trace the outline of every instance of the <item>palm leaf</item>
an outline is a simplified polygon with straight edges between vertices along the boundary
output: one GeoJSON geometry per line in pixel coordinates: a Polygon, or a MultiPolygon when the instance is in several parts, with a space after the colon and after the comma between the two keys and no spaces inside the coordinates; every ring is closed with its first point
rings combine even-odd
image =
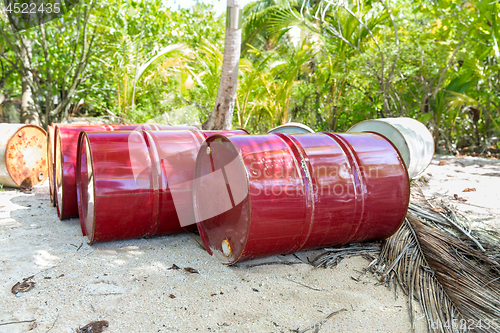
{"type": "Polygon", "coordinates": [[[412,300],[415,298],[419,301],[426,318],[429,331],[433,330],[439,332],[454,332],[449,326],[455,321],[459,322],[462,318],[443,288],[435,277],[433,270],[428,265],[425,255],[420,246],[419,240],[411,222],[412,217],[405,219],[401,228],[385,242],[379,260],[378,270],[382,275],[382,282],[387,282],[395,278],[409,299],[409,314],[412,327],[414,327],[414,313],[412,300]]]}
{"type": "MultiPolygon", "coordinates": [[[[425,315],[429,332],[500,332],[499,322],[500,314],[500,251],[498,247],[500,240],[500,233],[496,230],[474,225],[464,216],[459,218],[457,213],[445,205],[436,208],[423,201],[417,201],[410,204],[407,217],[398,231],[383,242],[379,257],[372,260],[367,269],[381,276],[380,282],[389,285],[397,282],[409,299],[410,320],[413,326],[414,320],[413,299],[418,300],[425,315]]],[[[316,266],[335,266],[339,260],[346,256],[373,254],[374,243],[369,243],[364,246],[357,245],[328,250],[312,262],[316,266]]]]}
{"type": "Polygon", "coordinates": [[[463,93],[456,92],[452,91],[449,91],[450,95],[446,100],[448,101],[448,107],[454,109],[461,110],[465,107],[469,105],[473,106],[477,106],[478,104],[477,100],[463,93]]]}
{"type": "Polygon", "coordinates": [[[155,66],[157,60],[164,57],[169,58],[177,58],[183,55],[187,51],[187,47],[181,44],[174,44],[163,48],[154,56],[144,63],[140,65],[137,71],[137,74],[134,79],[134,86],[138,82],[143,74],[155,66]]]}

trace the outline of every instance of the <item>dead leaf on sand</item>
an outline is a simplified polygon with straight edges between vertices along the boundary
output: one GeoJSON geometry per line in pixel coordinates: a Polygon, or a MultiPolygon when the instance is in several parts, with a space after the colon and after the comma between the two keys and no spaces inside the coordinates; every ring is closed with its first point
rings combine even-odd
{"type": "Polygon", "coordinates": [[[36,328],[37,328],[38,325],[36,321],[34,321],[30,327],[28,331],[30,331],[36,328]]]}
{"type": "Polygon", "coordinates": [[[75,333],[99,333],[103,332],[104,328],[109,326],[109,325],[108,321],[94,321],[88,324],[81,328],[76,329],[75,333]]]}
{"type": "Polygon", "coordinates": [[[185,267],[184,270],[190,273],[196,274],[195,273],[199,274],[199,273],[196,269],[189,267],[185,267]]]}
{"type": "Polygon", "coordinates": [[[476,188],[466,188],[461,192],[476,192],[476,188]]]}
{"type": "Polygon", "coordinates": [[[440,160],[438,164],[439,166],[443,166],[447,164],[447,161],[445,160],[440,160]]]}
{"type": "Polygon", "coordinates": [[[429,209],[437,213],[446,213],[446,210],[440,207],[433,207],[429,208],[429,209]]]}
{"type": "Polygon", "coordinates": [[[30,191],[32,188],[33,187],[32,182],[30,177],[27,177],[22,181],[20,185],[20,189],[26,191],[30,191]]]}
{"type": "Polygon", "coordinates": [[[462,201],[462,202],[466,202],[467,200],[467,199],[460,197],[456,194],[453,195],[453,196],[455,200],[462,201]]]}
{"type": "Polygon", "coordinates": [[[30,290],[34,287],[36,283],[28,280],[30,280],[35,276],[31,276],[23,279],[23,282],[18,282],[12,287],[11,292],[15,295],[19,294],[17,293],[22,293],[26,292],[30,290]]]}
{"type": "Polygon", "coordinates": [[[18,293],[23,292],[21,293],[26,292],[30,290],[35,286],[35,282],[29,282],[25,281],[21,283],[19,282],[18,282],[12,287],[11,292],[15,295],[18,293]]]}

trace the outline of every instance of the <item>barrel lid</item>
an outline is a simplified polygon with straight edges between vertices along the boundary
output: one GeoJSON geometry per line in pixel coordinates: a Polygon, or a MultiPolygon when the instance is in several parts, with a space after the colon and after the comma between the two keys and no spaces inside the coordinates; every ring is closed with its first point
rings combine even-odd
{"type": "Polygon", "coordinates": [[[410,152],[407,141],[406,142],[405,138],[397,128],[389,123],[380,120],[374,119],[376,120],[369,120],[363,121],[351,127],[347,132],[369,132],[376,133],[381,135],[391,142],[396,148],[399,152],[403,160],[406,167],[409,168],[410,164],[410,152]]]}
{"type": "Polygon", "coordinates": [[[293,122],[289,122],[289,123],[276,127],[267,132],[269,133],[267,134],[276,133],[286,133],[290,134],[309,133],[314,133],[314,130],[313,130],[309,127],[301,123],[293,122]]]}
{"type": "Polygon", "coordinates": [[[225,136],[216,134],[209,137],[202,145],[197,156],[193,189],[194,211],[200,235],[208,252],[216,256],[225,264],[235,263],[242,255],[247,241],[250,224],[250,203],[248,175],[242,159],[236,146],[225,136]]]}
{"type": "Polygon", "coordinates": [[[406,117],[401,117],[397,118],[384,118],[373,120],[368,120],[355,125],[348,132],[373,132],[381,135],[391,142],[399,152],[407,168],[410,178],[414,178],[423,172],[431,162],[434,154],[434,139],[428,128],[422,123],[415,119],[406,117]]]}
{"type": "Polygon", "coordinates": [[[41,128],[35,125],[27,125],[20,128],[11,138],[7,144],[5,158],[5,163],[10,176],[15,183],[20,186],[29,188],[43,182],[47,177],[47,151],[46,132],[41,128]]]}

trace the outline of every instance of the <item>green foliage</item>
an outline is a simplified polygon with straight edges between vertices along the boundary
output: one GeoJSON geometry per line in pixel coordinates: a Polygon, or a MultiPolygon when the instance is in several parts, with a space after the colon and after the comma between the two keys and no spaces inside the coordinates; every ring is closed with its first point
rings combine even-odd
{"type": "MultiPolygon", "coordinates": [[[[500,130],[500,45],[499,2],[487,0],[398,1],[370,0],[333,2],[325,0],[258,0],[247,5],[244,10],[243,36],[237,95],[233,125],[257,133],[289,121],[303,122],[319,131],[344,131],[354,124],[368,118],[399,116],[415,117],[432,128],[438,146],[446,145],[451,150],[470,145],[485,147],[497,144],[500,130]]],[[[172,10],[161,0],[97,1],[89,23],[97,31],[95,45],[87,70],[88,76],[73,100],[85,99],[87,114],[108,116],[114,113],[126,121],[204,122],[213,108],[219,83],[223,57],[225,17],[216,15],[208,5],[198,4],[191,9],[172,10]]],[[[33,57],[41,69],[54,68],[54,81],[70,80],[64,71],[72,60],[74,41],[64,38],[77,28],[72,25],[72,12],[46,26],[52,41],[49,58],[45,58],[40,48],[35,47],[33,57]]],[[[20,95],[20,76],[11,70],[12,55],[6,42],[0,38],[0,88],[4,95],[15,97],[20,95]]],[[[39,30],[33,28],[25,34],[34,40],[39,40],[39,30]]]]}

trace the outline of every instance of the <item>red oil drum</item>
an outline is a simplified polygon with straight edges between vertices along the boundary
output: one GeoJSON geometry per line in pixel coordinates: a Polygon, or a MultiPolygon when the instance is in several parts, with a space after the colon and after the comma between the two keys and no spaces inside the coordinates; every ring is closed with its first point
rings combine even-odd
{"type": "MultiPolygon", "coordinates": [[[[206,137],[217,132],[193,130],[155,131],[81,132],[79,139],[77,163],[77,185],[79,213],[82,232],[88,239],[90,243],[166,235],[196,230],[196,222],[192,213],[192,184],[195,162],[198,150],[206,137]]],[[[226,136],[248,134],[245,130],[222,131],[226,136]]]]}
{"type": "Polygon", "coordinates": [[[208,252],[216,256],[225,264],[272,255],[293,253],[298,251],[387,238],[397,230],[405,217],[409,201],[409,180],[405,165],[395,147],[380,135],[371,133],[349,134],[318,133],[314,134],[277,134],[226,137],[222,135],[213,135],[204,142],[197,157],[193,190],[194,212],[200,234],[208,252]]]}
{"type": "Polygon", "coordinates": [[[51,202],[55,207],[57,205],[56,184],[55,168],[56,162],[55,158],[56,154],[55,150],[56,146],[55,135],[56,128],[65,128],[69,127],[74,128],[83,126],[87,128],[94,126],[101,128],[106,125],[102,124],[83,124],[79,123],[67,124],[54,123],[48,126],[47,135],[47,159],[48,171],[49,187],[51,202]]]}
{"type": "Polygon", "coordinates": [[[138,129],[159,130],[187,128],[196,128],[186,126],[176,127],[165,125],[155,125],[129,124],[127,125],[84,125],[56,126],[55,131],[55,156],[54,161],[55,185],[54,190],[57,206],[58,215],[60,219],[78,217],[78,212],[76,188],[76,180],[75,176],[78,138],[79,134],[82,130],[89,131],[110,131],[125,130],[130,131],[138,129]]]}

